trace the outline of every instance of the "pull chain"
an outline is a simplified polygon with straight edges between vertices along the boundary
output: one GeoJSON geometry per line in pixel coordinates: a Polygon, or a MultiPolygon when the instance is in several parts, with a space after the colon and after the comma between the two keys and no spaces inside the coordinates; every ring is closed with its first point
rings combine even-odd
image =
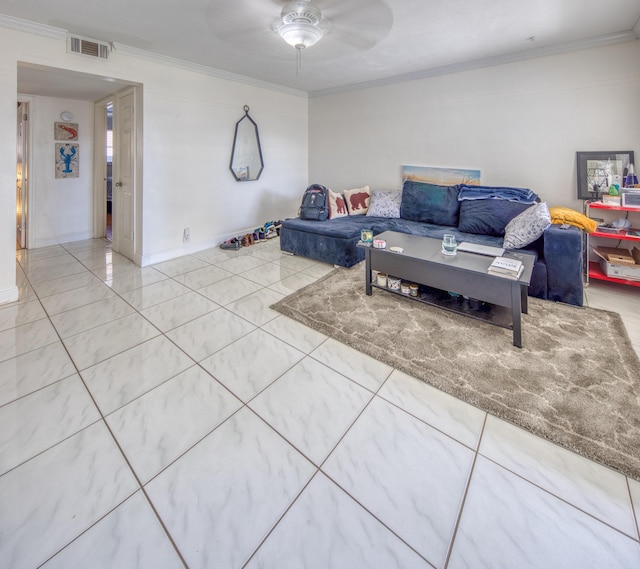
{"type": "Polygon", "coordinates": [[[300,72],[302,68],[301,61],[302,51],[302,47],[296,47],[296,76],[299,76],[300,72]]]}

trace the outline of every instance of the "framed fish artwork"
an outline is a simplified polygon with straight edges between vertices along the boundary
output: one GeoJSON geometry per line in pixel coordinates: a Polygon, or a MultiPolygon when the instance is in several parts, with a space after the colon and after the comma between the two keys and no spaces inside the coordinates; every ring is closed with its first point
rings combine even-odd
{"type": "Polygon", "coordinates": [[[78,123],[62,122],[54,122],[54,140],[69,141],[74,141],[78,140],[78,123]]]}

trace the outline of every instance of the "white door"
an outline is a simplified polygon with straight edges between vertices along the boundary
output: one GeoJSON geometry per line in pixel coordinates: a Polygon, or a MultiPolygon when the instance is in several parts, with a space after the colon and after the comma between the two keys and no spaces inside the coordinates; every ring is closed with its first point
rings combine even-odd
{"type": "Polygon", "coordinates": [[[135,261],[136,223],[136,133],[135,94],[134,89],[127,89],[116,95],[114,102],[114,129],[112,206],[113,210],[113,240],[112,245],[114,250],[135,261]]]}
{"type": "Polygon", "coordinates": [[[28,185],[27,138],[28,102],[19,102],[17,108],[17,152],[16,175],[16,235],[17,247],[22,249],[26,247],[27,196],[28,185]]]}

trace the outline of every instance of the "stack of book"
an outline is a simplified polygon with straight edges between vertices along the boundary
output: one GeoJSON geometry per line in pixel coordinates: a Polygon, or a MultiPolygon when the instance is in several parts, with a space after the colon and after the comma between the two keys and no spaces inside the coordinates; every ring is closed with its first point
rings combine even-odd
{"type": "Polygon", "coordinates": [[[494,275],[515,280],[519,279],[524,269],[524,265],[520,260],[506,257],[495,257],[488,269],[488,273],[494,275]]]}

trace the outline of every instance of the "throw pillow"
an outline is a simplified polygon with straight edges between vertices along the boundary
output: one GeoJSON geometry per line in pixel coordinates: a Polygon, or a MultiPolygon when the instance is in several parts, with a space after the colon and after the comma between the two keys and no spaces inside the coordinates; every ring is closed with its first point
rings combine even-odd
{"type": "Polygon", "coordinates": [[[401,218],[409,220],[448,226],[458,226],[459,204],[458,200],[459,186],[443,186],[427,183],[406,180],[403,186],[401,208],[401,218]]]}
{"type": "Polygon", "coordinates": [[[332,219],[341,217],[348,216],[348,212],[344,198],[341,194],[334,192],[329,188],[329,219],[332,219]]]}
{"type": "Polygon", "coordinates": [[[366,215],[371,217],[400,218],[400,211],[402,194],[399,190],[385,191],[376,190],[372,192],[369,207],[366,215]]]}
{"type": "Polygon", "coordinates": [[[369,185],[359,188],[343,191],[349,214],[350,215],[356,215],[365,214],[368,209],[370,201],[370,194],[369,185]]]}
{"type": "Polygon", "coordinates": [[[499,199],[479,199],[477,200],[465,200],[460,202],[460,210],[458,228],[461,232],[483,235],[499,236],[504,236],[506,226],[511,220],[524,211],[528,209],[531,205],[499,199]]]}
{"type": "Polygon", "coordinates": [[[551,219],[547,203],[543,202],[538,204],[533,205],[511,220],[507,225],[505,229],[505,235],[503,246],[506,249],[514,249],[521,248],[537,240],[551,224],[551,219]]]}

